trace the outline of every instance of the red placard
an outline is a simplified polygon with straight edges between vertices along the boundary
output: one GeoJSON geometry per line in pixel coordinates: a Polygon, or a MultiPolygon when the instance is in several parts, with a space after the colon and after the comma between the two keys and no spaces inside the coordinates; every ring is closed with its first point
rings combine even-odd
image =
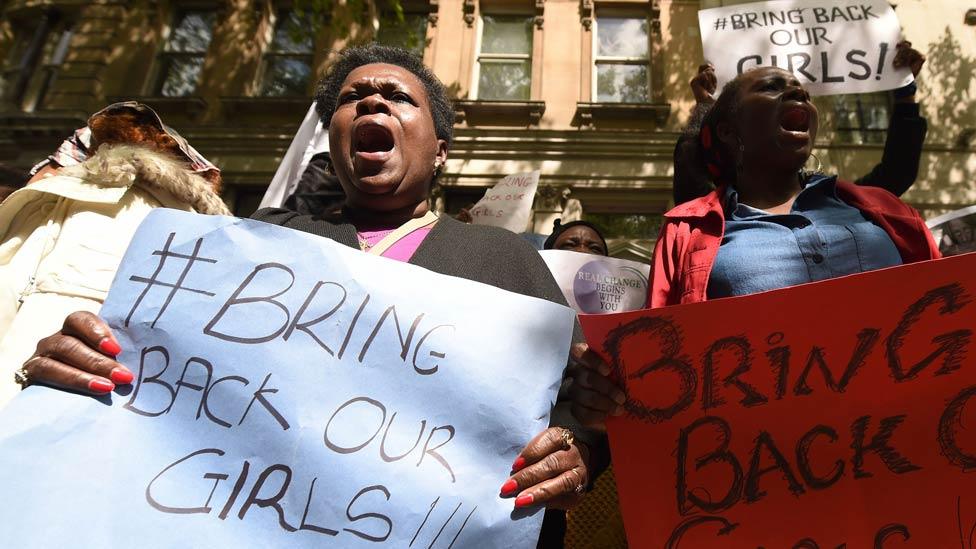
{"type": "Polygon", "coordinates": [[[608,360],[628,392],[627,413],[608,422],[613,461],[630,548],[704,548],[708,547],[789,548],[969,548],[976,547],[976,302],[976,253],[742,297],[660,309],[580,317],[589,343],[608,360]]]}

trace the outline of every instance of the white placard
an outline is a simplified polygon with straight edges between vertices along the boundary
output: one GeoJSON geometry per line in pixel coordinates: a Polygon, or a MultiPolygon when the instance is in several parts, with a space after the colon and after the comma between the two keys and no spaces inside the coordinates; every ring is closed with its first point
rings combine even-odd
{"type": "Polygon", "coordinates": [[[976,204],[937,217],[927,221],[927,225],[932,233],[943,255],[957,255],[965,253],[976,252],[976,204]]]}
{"type": "Polygon", "coordinates": [[[282,207],[290,195],[294,193],[300,180],[312,157],[316,154],[329,151],[328,131],[323,127],[313,102],[295,135],[272,180],[259,206],[260,208],[273,207],[282,207]]]}
{"type": "Polygon", "coordinates": [[[136,374],[133,383],[99,399],[33,385],[12,400],[0,416],[0,520],[6,547],[138,548],[211,547],[536,549],[544,508],[515,509],[513,499],[498,494],[520,449],[547,426],[568,356],[575,314],[565,306],[364,253],[324,238],[256,221],[159,209],[152,211],[132,239],[101,312],[123,348],[117,359],[136,374]],[[105,517],[125,517],[106,527],[91,528],[105,517]]]}
{"type": "Polygon", "coordinates": [[[504,178],[493,187],[487,190],[484,197],[469,211],[474,224],[497,226],[504,228],[516,233],[525,232],[528,224],[532,206],[541,173],[537,170],[532,172],[510,175],[504,178]]]}
{"type": "Polygon", "coordinates": [[[914,80],[908,68],[894,69],[892,63],[900,37],[900,25],[893,9],[886,0],[847,1],[843,0],[777,0],[703,10],[698,12],[705,59],[715,66],[719,88],[739,74],[758,66],[777,66],[793,73],[812,95],[825,95],[870,92],[900,88],[914,80]]]}
{"type": "Polygon", "coordinates": [[[651,265],[621,259],[561,250],[545,250],[540,253],[555,278],[570,306],[580,313],[589,314],[614,313],[641,309],[646,306],[648,294],[648,279],[651,265]]]}

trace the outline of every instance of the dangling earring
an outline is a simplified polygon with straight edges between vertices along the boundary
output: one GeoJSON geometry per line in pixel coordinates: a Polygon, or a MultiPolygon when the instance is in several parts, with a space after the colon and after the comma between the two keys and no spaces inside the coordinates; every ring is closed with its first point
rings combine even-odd
{"type": "Polygon", "coordinates": [[[816,161],[816,167],[812,170],[806,169],[806,165],[800,169],[800,175],[802,180],[805,180],[810,177],[814,175],[823,175],[822,167],[822,163],[818,156],[811,152],[810,156],[816,161]]]}
{"type": "Polygon", "coordinates": [[[814,153],[811,152],[811,155],[815,160],[817,164],[816,168],[812,171],[815,173],[823,173],[822,168],[822,163],[818,156],[814,153]]]}

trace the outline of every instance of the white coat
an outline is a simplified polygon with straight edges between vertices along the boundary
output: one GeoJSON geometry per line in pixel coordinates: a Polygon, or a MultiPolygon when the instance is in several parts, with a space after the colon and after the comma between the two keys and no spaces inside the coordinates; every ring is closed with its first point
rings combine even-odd
{"type": "Polygon", "coordinates": [[[59,169],[56,175],[43,179],[13,193],[0,206],[0,408],[19,392],[12,375],[34,352],[39,340],[60,330],[66,316],[72,312],[83,310],[97,313],[106,296],[122,257],[137,227],[153,208],[163,207],[208,214],[229,214],[227,208],[205,179],[189,171],[175,158],[133,145],[105,146],[81,165],[59,169]]]}

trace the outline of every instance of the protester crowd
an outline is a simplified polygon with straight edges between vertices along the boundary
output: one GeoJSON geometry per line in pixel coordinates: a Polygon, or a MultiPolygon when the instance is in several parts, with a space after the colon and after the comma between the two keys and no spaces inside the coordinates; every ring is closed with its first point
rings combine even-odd
{"type": "MultiPolygon", "coordinates": [[[[747,294],[941,257],[919,213],[898,198],[914,183],[927,126],[914,99],[915,84],[894,92],[895,104],[881,163],[868,174],[829,174],[810,168],[818,127],[818,112],[806,90],[792,74],[776,68],[756,68],[726,83],[718,97],[713,67],[704,64],[690,84],[697,103],[689,124],[675,146],[674,209],[666,213],[653,256],[647,306],[653,308],[747,294]]],[[[5,404],[23,385],[40,384],[89,395],[102,395],[133,382],[131,367],[114,360],[121,349],[110,327],[96,315],[132,234],[151,209],[162,207],[215,215],[230,215],[219,198],[220,172],[144,104],[116,103],[99,112],[34,169],[30,183],[9,195],[0,206],[0,359],[9,377],[0,390],[0,404],[5,404]]],[[[467,223],[432,211],[429,197],[451,151],[454,113],[443,84],[414,56],[400,49],[372,45],[346,49],[322,80],[315,95],[318,117],[328,134],[331,154],[315,154],[283,207],[258,210],[253,219],[327,238],[350,248],[560,304],[567,303],[541,257],[525,239],[503,229],[467,223]]],[[[511,476],[498,490],[514,507],[547,507],[539,547],[561,547],[567,527],[565,509],[585,509],[590,491],[611,462],[603,424],[608,416],[622,415],[626,394],[609,376],[609,367],[588,347],[577,325],[564,382],[550,424],[513,457],[511,476]]],[[[557,222],[543,248],[609,256],[609,248],[597,225],[584,221],[557,222]]],[[[893,63],[919,73],[925,57],[903,42],[893,63]]],[[[597,546],[623,541],[606,532],[589,541],[597,546]]],[[[603,475],[603,490],[612,491],[612,477],[603,475]]]]}

